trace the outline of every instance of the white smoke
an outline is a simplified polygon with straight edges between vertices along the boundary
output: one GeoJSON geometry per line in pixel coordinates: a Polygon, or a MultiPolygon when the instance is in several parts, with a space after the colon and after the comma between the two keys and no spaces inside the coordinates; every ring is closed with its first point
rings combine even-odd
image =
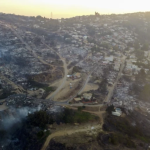
{"type": "Polygon", "coordinates": [[[22,119],[26,118],[28,115],[29,114],[31,114],[35,112],[36,111],[42,110],[41,109],[41,107],[39,106],[36,108],[31,108],[27,107],[21,108],[16,108],[18,109],[12,108],[10,109],[8,115],[2,117],[1,120],[1,124],[5,130],[10,129],[13,125],[22,121],[22,119]]]}

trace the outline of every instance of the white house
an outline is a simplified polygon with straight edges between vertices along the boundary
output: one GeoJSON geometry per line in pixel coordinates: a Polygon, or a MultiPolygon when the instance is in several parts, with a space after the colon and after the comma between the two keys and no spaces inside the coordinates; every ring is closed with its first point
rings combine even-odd
{"type": "Polygon", "coordinates": [[[115,108],[115,111],[112,111],[112,115],[119,116],[121,116],[122,112],[120,108],[115,108]]]}

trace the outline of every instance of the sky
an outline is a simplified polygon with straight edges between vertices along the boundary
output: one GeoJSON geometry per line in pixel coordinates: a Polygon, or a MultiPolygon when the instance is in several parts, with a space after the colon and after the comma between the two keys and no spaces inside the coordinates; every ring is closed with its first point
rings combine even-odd
{"type": "Polygon", "coordinates": [[[41,16],[50,18],[51,16],[51,11],[53,15],[53,18],[65,18],[82,15],[87,15],[94,14],[95,10],[101,14],[124,13],[136,12],[145,11],[150,11],[150,0],[0,0],[0,12],[9,13],[20,14],[18,15],[34,16],[41,15],[41,16]]]}

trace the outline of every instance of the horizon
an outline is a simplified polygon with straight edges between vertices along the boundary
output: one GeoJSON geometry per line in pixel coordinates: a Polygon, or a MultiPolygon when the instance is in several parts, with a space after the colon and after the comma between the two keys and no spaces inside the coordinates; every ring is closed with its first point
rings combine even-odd
{"type": "MultiPolygon", "coordinates": [[[[84,15],[83,14],[79,15],[75,15],[70,17],[66,17],[54,18],[43,16],[39,14],[35,15],[36,16],[32,15],[23,15],[19,14],[11,13],[0,12],[1,14],[12,15],[20,16],[31,17],[35,17],[39,16],[44,17],[48,19],[57,19],[55,20],[60,19],[67,19],[75,17],[86,16],[88,16],[95,15],[95,14],[97,11],[93,12],[92,14],[88,14],[84,15]]],[[[150,12],[150,11],[138,11],[136,12],[119,13],[109,13],[111,14],[105,13],[101,14],[98,12],[101,16],[104,15],[119,15],[130,14],[139,13],[143,13],[150,12]]]]}
{"type": "Polygon", "coordinates": [[[25,0],[27,1],[23,0],[21,2],[18,0],[1,0],[0,3],[0,8],[1,12],[8,14],[12,14],[28,16],[36,16],[41,15],[42,17],[51,18],[51,12],[53,15],[53,19],[66,18],[70,18],[75,16],[90,15],[95,13],[93,12],[98,12],[101,14],[121,14],[130,13],[141,12],[150,11],[149,7],[148,6],[149,2],[146,0],[141,0],[137,2],[138,1],[133,0],[132,2],[128,0],[125,2],[121,2],[118,0],[114,0],[113,2],[109,0],[104,1],[92,0],[94,1],[88,3],[84,0],[81,2],[78,0],[75,1],[77,2],[71,2],[68,0],[61,1],[57,0],[54,2],[50,2],[47,0],[31,0],[33,1],[25,0]]]}

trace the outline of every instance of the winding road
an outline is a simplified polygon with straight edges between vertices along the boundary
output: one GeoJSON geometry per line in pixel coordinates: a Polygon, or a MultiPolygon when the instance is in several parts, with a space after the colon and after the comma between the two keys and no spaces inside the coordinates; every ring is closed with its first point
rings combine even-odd
{"type": "Polygon", "coordinates": [[[41,150],[46,150],[47,146],[48,148],[49,142],[50,142],[52,138],[57,137],[69,135],[76,133],[83,132],[91,131],[91,127],[93,127],[95,131],[95,129],[101,129],[101,126],[99,125],[95,126],[84,127],[80,129],[81,128],[77,129],[67,130],[66,131],[64,130],[53,133],[49,135],[44,144],[41,150]]]}
{"type": "Polygon", "coordinates": [[[50,47],[49,48],[49,44],[48,46],[42,39],[42,43],[46,46],[48,47],[46,48],[48,48],[56,53],[62,61],[63,63],[64,72],[64,76],[61,82],[61,83],[55,91],[56,92],[53,92],[51,96],[50,95],[49,99],[53,99],[60,91],[65,85],[67,78],[68,71],[66,62],[64,58],[58,53],[55,51],[50,47]]]}
{"type": "Polygon", "coordinates": [[[98,112],[100,111],[96,112],[86,111],[84,112],[88,112],[97,116],[100,118],[100,124],[94,125],[85,125],[80,127],[80,126],[76,128],[76,126],[72,126],[72,129],[62,130],[55,132],[49,135],[46,140],[42,148],[40,149],[42,150],[46,150],[46,149],[48,146],[52,138],[57,137],[69,135],[76,133],[85,132],[89,132],[93,130],[91,129],[100,131],[102,130],[102,126],[104,121],[103,119],[103,115],[105,112],[106,111],[98,112]]]}

